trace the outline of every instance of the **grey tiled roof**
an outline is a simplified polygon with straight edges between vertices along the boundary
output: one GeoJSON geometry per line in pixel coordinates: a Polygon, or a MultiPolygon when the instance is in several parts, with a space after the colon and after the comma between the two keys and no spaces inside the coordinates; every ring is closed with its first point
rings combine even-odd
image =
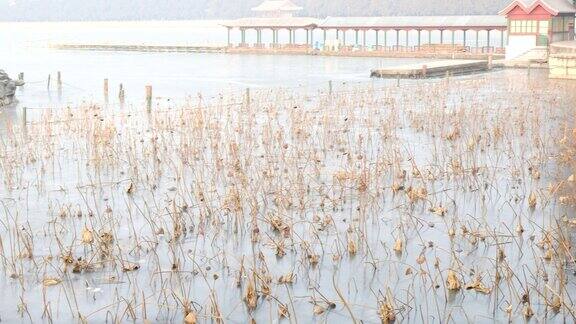
{"type": "Polygon", "coordinates": [[[507,20],[501,16],[399,16],[397,17],[329,17],[320,23],[318,27],[323,27],[364,28],[415,28],[438,27],[456,28],[475,27],[507,27],[507,20]]]}
{"type": "Polygon", "coordinates": [[[395,17],[329,17],[323,20],[314,18],[304,17],[264,18],[243,18],[229,21],[222,24],[224,26],[238,28],[284,28],[288,27],[301,28],[330,28],[353,29],[392,29],[396,28],[400,29],[411,28],[417,29],[436,28],[461,28],[463,29],[475,27],[500,29],[507,27],[507,22],[505,17],[499,16],[399,16],[395,17]]]}

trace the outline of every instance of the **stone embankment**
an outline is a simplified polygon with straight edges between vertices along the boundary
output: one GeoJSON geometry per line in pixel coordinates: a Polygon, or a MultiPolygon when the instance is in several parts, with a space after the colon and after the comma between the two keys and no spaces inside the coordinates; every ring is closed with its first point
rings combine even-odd
{"type": "Polygon", "coordinates": [[[2,70],[0,70],[0,107],[6,106],[11,104],[16,101],[15,97],[16,87],[20,85],[21,81],[17,81],[13,80],[2,70]]]}

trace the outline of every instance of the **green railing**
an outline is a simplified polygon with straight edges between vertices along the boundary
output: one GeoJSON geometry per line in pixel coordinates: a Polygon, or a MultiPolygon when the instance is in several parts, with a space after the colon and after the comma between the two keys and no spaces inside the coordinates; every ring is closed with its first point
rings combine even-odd
{"type": "Polygon", "coordinates": [[[548,36],[546,35],[538,35],[537,38],[537,46],[547,46],[549,42],[548,36]]]}

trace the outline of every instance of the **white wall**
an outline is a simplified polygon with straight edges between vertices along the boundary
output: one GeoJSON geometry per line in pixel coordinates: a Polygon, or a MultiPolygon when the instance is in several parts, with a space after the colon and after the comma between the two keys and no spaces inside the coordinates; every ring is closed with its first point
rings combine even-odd
{"type": "Polygon", "coordinates": [[[513,59],[524,54],[530,50],[536,47],[536,35],[509,35],[508,41],[508,45],[506,47],[506,59],[513,59]]]}

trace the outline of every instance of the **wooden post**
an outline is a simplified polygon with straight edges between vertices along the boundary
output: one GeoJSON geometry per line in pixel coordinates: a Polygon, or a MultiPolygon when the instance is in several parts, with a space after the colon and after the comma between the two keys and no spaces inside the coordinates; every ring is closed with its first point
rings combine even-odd
{"type": "Polygon", "coordinates": [[[397,78],[397,87],[400,87],[400,75],[398,72],[396,76],[397,78]]]}
{"type": "Polygon", "coordinates": [[[250,88],[246,88],[246,106],[249,107],[250,105],[251,100],[250,95],[250,88]]]}
{"type": "Polygon", "coordinates": [[[62,82],[61,73],[59,70],[57,73],[57,86],[58,96],[61,97],[62,93],[62,82]]]}
{"type": "Polygon", "coordinates": [[[124,102],[125,96],[125,92],[122,84],[120,84],[119,87],[119,99],[121,104],[125,103],[124,102]]]}
{"type": "Polygon", "coordinates": [[[105,102],[108,102],[109,98],[109,84],[108,79],[104,79],[103,91],[104,95],[105,102]]]}
{"type": "Polygon", "coordinates": [[[147,111],[149,112],[151,111],[152,101],[152,86],[148,85],[146,87],[145,85],[146,99],[146,103],[147,111]]]}
{"type": "Polygon", "coordinates": [[[49,73],[47,83],[47,89],[50,90],[51,79],[51,75],[49,73]]]}
{"type": "Polygon", "coordinates": [[[22,110],[22,123],[23,127],[26,127],[27,123],[27,107],[23,107],[22,110]]]}
{"type": "Polygon", "coordinates": [[[427,65],[423,65],[422,68],[422,74],[423,78],[426,78],[427,76],[427,65]]]}

